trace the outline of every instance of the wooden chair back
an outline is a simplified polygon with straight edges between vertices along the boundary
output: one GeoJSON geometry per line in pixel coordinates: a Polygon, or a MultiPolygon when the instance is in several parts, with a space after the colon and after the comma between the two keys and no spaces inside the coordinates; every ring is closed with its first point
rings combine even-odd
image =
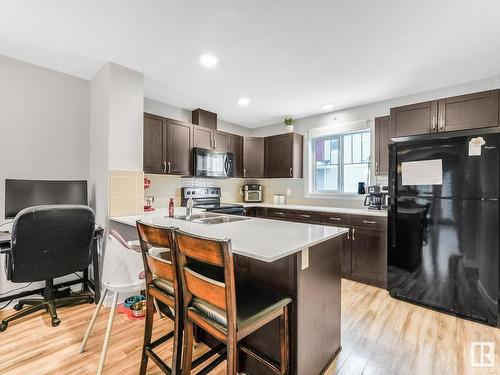
{"type": "Polygon", "coordinates": [[[183,295],[185,308],[189,307],[193,298],[195,297],[226,312],[227,316],[228,331],[231,333],[235,332],[236,326],[236,301],[234,267],[231,243],[229,239],[220,240],[193,235],[176,229],[174,235],[175,247],[178,259],[179,274],[183,287],[183,295]],[[212,278],[206,274],[200,274],[189,267],[194,262],[220,268],[224,276],[223,282],[212,278]]]}
{"type": "Polygon", "coordinates": [[[174,228],[165,228],[138,221],[136,222],[143,259],[147,288],[152,283],[154,278],[160,278],[168,281],[172,283],[174,287],[174,296],[176,301],[180,300],[181,294],[179,287],[180,283],[178,278],[176,261],[177,261],[176,255],[173,249],[173,234],[174,228]],[[162,249],[166,250],[159,255],[154,255],[150,253],[150,248],[162,249]]]}

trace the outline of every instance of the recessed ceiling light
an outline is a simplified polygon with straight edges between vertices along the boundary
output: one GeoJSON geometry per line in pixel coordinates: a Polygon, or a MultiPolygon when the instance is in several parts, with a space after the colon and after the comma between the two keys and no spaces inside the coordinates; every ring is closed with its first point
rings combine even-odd
{"type": "Polygon", "coordinates": [[[334,108],[334,106],[335,105],[331,104],[327,103],[329,104],[324,104],[322,105],[322,109],[326,111],[330,110],[334,108]]]}
{"type": "Polygon", "coordinates": [[[243,97],[239,99],[238,102],[239,105],[244,106],[248,105],[250,103],[250,99],[243,97]]]}
{"type": "Polygon", "coordinates": [[[211,68],[218,64],[218,59],[215,55],[209,54],[205,54],[201,55],[199,60],[201,65],[203,65],[204,67],[211,68]]]}

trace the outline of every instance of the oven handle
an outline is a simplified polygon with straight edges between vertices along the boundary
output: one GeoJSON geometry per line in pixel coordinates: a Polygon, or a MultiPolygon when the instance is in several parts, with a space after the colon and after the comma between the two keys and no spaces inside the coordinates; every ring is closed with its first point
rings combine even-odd
{"type": "Polygon", "coordinates": [[[225,175],[227,176],[229,169],[229,158],[227,154],[225,156],[225,175]]]}

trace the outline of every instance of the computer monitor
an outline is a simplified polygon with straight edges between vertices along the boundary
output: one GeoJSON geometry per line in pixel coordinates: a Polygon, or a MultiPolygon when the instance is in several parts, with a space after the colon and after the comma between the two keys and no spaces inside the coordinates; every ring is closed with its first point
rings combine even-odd
{"type": "Polygon", "coordinates": [[[67,204],[77,204],[88,205],[87,192],[87,181],[83,180],[35,180],[5,179],[5,218],[8,219],[14,218],[22,209],[33,206],[42,205],[67,204]]]}

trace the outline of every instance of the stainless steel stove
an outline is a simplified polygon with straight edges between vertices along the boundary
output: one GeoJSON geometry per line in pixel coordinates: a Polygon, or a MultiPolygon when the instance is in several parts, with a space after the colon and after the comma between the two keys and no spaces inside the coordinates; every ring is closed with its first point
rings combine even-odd
{"type": "Polygon", "coordinates": [[[221,213],[237,215],[245,215],[245,211],[243,205],[237,204],[221,203],[221,189],[218,187],[209,187],[205,188],[181,188],[181,206],[185,206],[189,198],[193,198],[194,202],[194,207],[197,208],[204,209],[209,212],[221,213]]]}

